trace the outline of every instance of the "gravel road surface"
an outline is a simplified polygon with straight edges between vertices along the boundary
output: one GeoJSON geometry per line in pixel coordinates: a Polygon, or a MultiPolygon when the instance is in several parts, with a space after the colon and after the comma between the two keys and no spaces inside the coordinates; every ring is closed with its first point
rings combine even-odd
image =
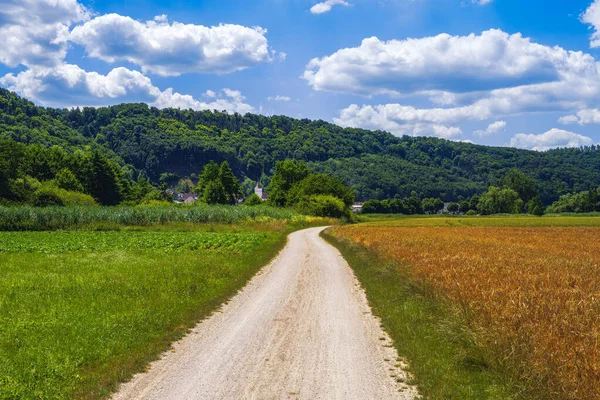
{"type": "Polygon", "coordinates": [[[325,228],[311,228],[291,234],[287,245],[275,260],[252,279],[249,284],[217,312],[197,325],[187,336],[178,342],[145,372],[137,375],[114,395],[114,400],[135,399],[176,400],[207,399],[414,399],[417,391],[404,383],[407,377],[388,336],[383,332],[377,319],[372,315],[364,294],[350,268],[337,250],[320,238],[319,233],[325,228]]]}

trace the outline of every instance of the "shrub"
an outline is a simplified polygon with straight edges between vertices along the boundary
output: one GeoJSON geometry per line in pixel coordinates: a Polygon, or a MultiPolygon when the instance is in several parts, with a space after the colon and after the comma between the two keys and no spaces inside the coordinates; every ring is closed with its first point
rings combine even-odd
{"type": "Polygon", "coordinates": [[[59,171],[56,175],[54,179],[56,186],[63,189],[76,192],[84,192],[83,186],[73,173],[67,168],[63,168],[63,169],[59,171]]]}
{"type": "Polygon", "coordinates": [[[164,191],[153,189],[143,197],[142,202],[143,204],[151,202],[154,202],[169,203],[170,198],[169,197],[164,191]]]}
{"type": "Polygon", "coordinates": [[[474,210],[470,210],[466,212],[466,215],[469,216],[476,216],[477,214],[478,213],[474,210]]]}
{"type": "Polygon", "coordinates": [[[249,206],[263,205],[263,200],[255,193],[254,193],[251,195],[245,200],[244,205],[249,206]]]}
{"type": "Polygon", "coordinates": [[[341,218],[343,217],[350,218],[350,212],[346,207],[343,201],[335,197],[327,195],[317,195],[301,198],[296,205],[295,209],[302,214],[320,217],[324,217],[341,218]]]}
{"type": "Polygon", "coordinates": [[[43,189],[35,193],[33,201],[33,205],[38,207],[57,206],[63,206],[65,205],[63,201],[59,195],[53,191],[48,191],[43,189]]]}
{"type": "Polygon", "coordinates": [[[96,201],[89,195],[56,187],[51,182],[45,182],[35,193],[32,203],[36,206],[54,206],[77,205],[89,206],[90,205],[97,205],[96,201]]]}

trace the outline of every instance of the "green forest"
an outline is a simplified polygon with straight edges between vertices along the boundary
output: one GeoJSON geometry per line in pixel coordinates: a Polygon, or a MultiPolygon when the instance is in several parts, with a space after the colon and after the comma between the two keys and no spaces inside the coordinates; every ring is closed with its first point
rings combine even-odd
{"type": "MultiPolygon", "coordinates": [[[[260,181],[265,187],[273,175],[276,162],[288,159],[304,161],[312,172],[336,177],[355,191],[357,201],[416,197],[440,199],[445,202],[461,202],[483,193],[515,167],[534,180],[541,200],[546,206],[569,194],[596,190],[600,185],[600,146],[539,152],[455,142],[429,137],[397,137],[387,132],[339,127],[327,122],[276,116],[228,114],[221,111],[200,111],[156,108],[141,104],[125,104],[101,108],[52,109],[40,107],[7,90],[0,90],[0,198],[12,197],[15,202],[34,186],[40,192],[40,185],[52,180],[45,192],[83,187],[97,202],[108,205],[145,198],[161,198],[154,188],[174,187],[181,179],[190,178],[197,182],[204,167],[211,161],[221,165],[226,160],[238,181],[260,181]]],[[[41,197],[40,202],[51,201],[51,196],[41,197]]]]}

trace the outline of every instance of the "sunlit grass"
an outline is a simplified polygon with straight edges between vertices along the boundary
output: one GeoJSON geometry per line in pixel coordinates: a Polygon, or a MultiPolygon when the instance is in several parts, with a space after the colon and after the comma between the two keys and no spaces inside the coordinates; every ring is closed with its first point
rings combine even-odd
{"type": "Polygon", "coordinates": [[[287,232],[295,228],[288,224],[270,223],[241,226],[221,225],[174,225],[187,231],[172,231],[173,226],[161,225],[159,232],[148,228],[117,232],[0,232],[0,399],[32,399],[105,398],[117,384],[141,369],[202,318],[206,316],[240,288],[285,244],[287,232]],[[214,232],[201,232],[201,228],[214,232]]]}

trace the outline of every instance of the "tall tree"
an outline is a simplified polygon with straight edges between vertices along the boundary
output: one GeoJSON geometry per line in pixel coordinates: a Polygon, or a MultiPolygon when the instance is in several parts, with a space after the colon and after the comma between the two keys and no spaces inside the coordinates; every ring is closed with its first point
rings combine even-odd
{"type": "Polygon", "coordinates": [[[513,168],[498,181],[498,187],[511,189],[518,193],[519,197],[523,200],[524,203],[527,203],[537,196],[538,192],[536,182],[534,179],[528,176],[518,169],[513,168]]]}
{"type": "Polygon", "coordinates": [[[96,150],[89,153],[85,160],[84,166],[86,179],[84,185],[86,192],[96,199],[101,205],[117,205],[123,200],[125,189],[123,186],[121,172],[115,164],[110,162],[100,151],[96,150]]]}
{"type": "Polygon", "coordinates": [[[205,191],[209,184],[211,182],[219,180],[219,176],[220,170],[219,166],[212,160],[207,164],[205,165],[199,179],[197,187],[197,191],[202,197],[205,191]]]}
{"type": "Polygon", "coordinates": [[[219,174],[219,178],[223,188],[227,204],[233,205],[237,204],[239,199],[243,197],[242,189],[240,184],[238,180],[235,176],[228,162],[227,161],[223,161],[220,167],[219,174]]]}
{"type": "Polygon", "coordinates": [[[284,161],[278,161],[276,164],[273,177],[267,189],[268,199],[269,203],[276,206],[283,207],[287,205],[288,201],[288,193],[293,185],[300,182],[310,174],[308,167],[304,162],[287,159],[284,161]]]}
{"type": "Polygon", "coordinates": [[[523,208],[523,202],[516,191],[507,188],[501,189],[497,187],[491,186],[488,191],[481,196],[479,201],[478,208],[479,212],[483,215],[502,214],[500,213],[511,214],[517,214],[521,212],[523,208]]]}

